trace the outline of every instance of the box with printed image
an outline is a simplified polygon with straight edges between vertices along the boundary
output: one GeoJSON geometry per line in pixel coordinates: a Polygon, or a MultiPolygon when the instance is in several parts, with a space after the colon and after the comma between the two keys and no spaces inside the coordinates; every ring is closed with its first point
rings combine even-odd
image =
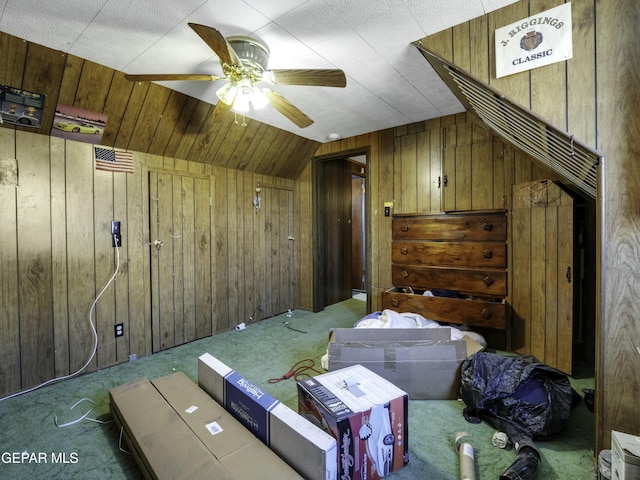
{"type": "Polygon", "coordinates": [[[379,479],[403,467],[408,461],[408,428],[407,424],[408,394],[390,382],[361,365],[353,366],[326,373],[298,382],[298,412],[303,416],[329,433],[336,439],[338,448],[338,478],[349,478],[354,480],[379,479]]]}

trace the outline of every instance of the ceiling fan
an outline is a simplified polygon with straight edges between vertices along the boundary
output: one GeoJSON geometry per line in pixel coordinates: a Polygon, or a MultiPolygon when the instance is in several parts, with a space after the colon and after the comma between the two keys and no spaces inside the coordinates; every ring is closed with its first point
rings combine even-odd
{"type": "Polygon", "coordinates": [[[207,81],[229,80],[215,93],[220,101],[215,105],[213,117],[219,119],[232,109],[242,113],[261,108],[269,104],[299,127],[304,128],[312,124],[313,120],[278,93],[267,87],[260,88],[257,84],[263,82],[279,85],[290,85],[340,87],[346,87],[346,78],[344,72],[338,69],[282,69],[266,70],[270,52],[265,44],[255,39],[244,36],[237,36],[226,38],[215,28],[193,23],[188,24],[213,51],[220,59],[224,76],[201,74],[126,74],[124,78],[134,81],[161,81],[184,80],[207,81]]]}

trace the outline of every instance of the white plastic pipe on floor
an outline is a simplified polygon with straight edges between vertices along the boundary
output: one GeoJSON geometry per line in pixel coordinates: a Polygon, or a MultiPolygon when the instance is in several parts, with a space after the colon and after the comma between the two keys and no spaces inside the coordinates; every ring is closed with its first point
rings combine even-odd
{"type": "Polygon", "coordinates": [[[474,450],[471,444],[464,440],[471,435],[465,432],[459,432],[455,438],[455,445],[459,456],[460,474],[460,480],[476,480],[474,450]]]}

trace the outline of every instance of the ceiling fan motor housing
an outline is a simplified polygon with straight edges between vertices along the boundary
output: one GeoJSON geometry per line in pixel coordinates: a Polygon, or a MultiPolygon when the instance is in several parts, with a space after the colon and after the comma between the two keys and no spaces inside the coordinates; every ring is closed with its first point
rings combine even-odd
{"type": "Polygon", "coordinates": [[[253,38],[242,36],[233,36],[226,39],[236,53],[243,64],[248,64],[255,68],[265,71],[267,68],[270,52],[266,45],[253,38]]]}

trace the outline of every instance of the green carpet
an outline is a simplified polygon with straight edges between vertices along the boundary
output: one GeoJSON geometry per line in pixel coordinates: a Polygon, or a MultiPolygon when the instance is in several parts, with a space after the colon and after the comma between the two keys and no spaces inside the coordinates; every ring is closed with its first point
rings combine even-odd
{"type": "MultiPolygon", "coordinates": [[[[365,314],[365,303],[355,298],[314,313],[296,310],[291,317],[281,315],[250,325],[244,330],[233,330],[127,363],[84,375],[0,402],[0,479],[140,479],[141,475],[133,459],[118,448],[118,432],[113,424],[103,424],[85,420],[61,428],[55,425],[74,421],[93,407],[87,418],[109,421],[108,389],[141,377],[153,378],[181,370],[197,382],[197,358],[204,352],[210,353],[296,411],[297,395],[295,381],[291,379],[274,384],[268,383],[268,379],[283,376],[299,359],[312,358],[320,371],[320,358],[325,352],[330,328],[351,326],[365,314]],[[286,323],[305,334],[287,328],[286,323]],[[84,398],[88,398],[75,407],[71,407],[84,398]]],[[[414,401],[409,401],[409,441],[410,463],[402,469],[389,475],[391,479],[459,479],[458,459],[453,443],[456,432],[467,431],[475,451],[478,479],[497,479],[516,457],[513,448],[502,449],[492,446],[491,440],[495,430],[486,423],[470,424],[461,416],[464,405],[461,401],[414,401]]],[[[595,478],[593,443],[593,416],[583,402],[573,411],[568,427],[552,441],[535,442],[543,456],[537,479],[555,479],[590,480],[595,478]]],[[[593,376],[571,380],[579,393],[582,388],[593,388],[593,376]]]]}

